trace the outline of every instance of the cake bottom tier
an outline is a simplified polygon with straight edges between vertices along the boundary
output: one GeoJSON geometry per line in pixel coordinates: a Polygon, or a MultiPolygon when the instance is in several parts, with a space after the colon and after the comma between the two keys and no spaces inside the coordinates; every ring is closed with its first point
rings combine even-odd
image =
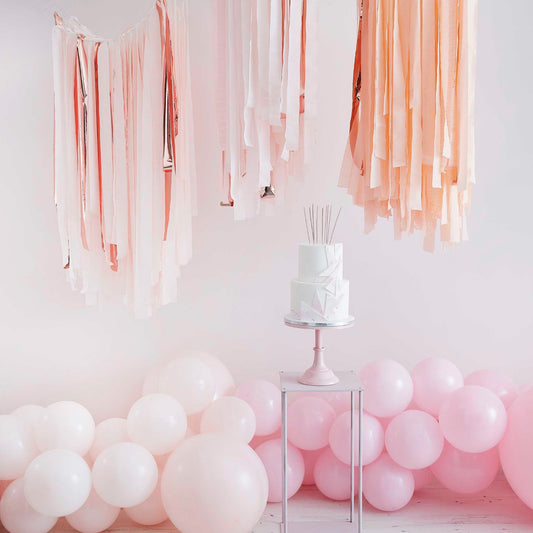
{"type": "Polygon", "coordinates": [[[291,281],[291,311],[300,320],[311,322],[332,322],[346,319],[349,314],[349,281],[342,279],[334,279],[327,283],[320,283],[306,282],[295,279],[291,281]]]}

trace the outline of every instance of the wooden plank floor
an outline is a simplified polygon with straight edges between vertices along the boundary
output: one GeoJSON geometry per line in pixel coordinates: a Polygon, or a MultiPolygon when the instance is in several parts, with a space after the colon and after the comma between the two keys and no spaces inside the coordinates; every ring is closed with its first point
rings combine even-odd
{"type": "MultiPolygon", "coordinates": [[[[389,532],[398,533],[455,533],[459,532],[472,533],[494,533],[498,532],[525,533],[533,533],[533,511],[528,508],[515,496],[501,475],[487,491],[474,496],[461,496],[453,494],[440,486],[434,485],[416,493],[411,502],[403,509],[394,513],[377,512],[366,504],[364,508],[364,531],[379,533],[389,532]]],[[[289,512],[293,520],[345,520],[348,515],[348,504],[344,502],[334,502],[324,499],[313,487],[304,487],[289,503],[289,512]]],[[[281,504],[269,504],[261,522],[253,529],[252,533],[279,533],[281,510],[281,504]]],[[[140,533],[155,531],[167,533],[177,532],[169,522],[150,528],[136,526],[122,515],[110,531],[140,533]]],[[[72,533],[65,520],[60,520],[54,529],[53,533],[72,533]]]]}

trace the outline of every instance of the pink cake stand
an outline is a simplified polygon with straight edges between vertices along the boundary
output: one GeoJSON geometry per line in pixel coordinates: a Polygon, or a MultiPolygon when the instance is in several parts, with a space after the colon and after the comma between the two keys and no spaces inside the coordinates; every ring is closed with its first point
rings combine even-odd
{"type": "Polygon", "coordinates": [[[323,329],[343,329],[353,326],[355,320],[353,316],[349,316],[345,320],[333,322],[309,322],[298,319],[294,314],[291,313],[285,316],[284,321],[287,326],[302,329],[314,329],[315,333],[314,360],[312,366],[307,369],[298,379],[299,382],[306,385],[321,386],[333,385],[339,382],[339,379],[332,370],[328,368],[324,361],[324,353],[325,349],[322,345],[321,333],[323,329]]]}

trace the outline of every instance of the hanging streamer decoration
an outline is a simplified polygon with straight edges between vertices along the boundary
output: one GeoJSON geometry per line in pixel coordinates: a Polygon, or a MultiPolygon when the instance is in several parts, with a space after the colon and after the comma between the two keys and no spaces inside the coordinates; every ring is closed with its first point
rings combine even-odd
{"type": "Polygon", "coordinates": [[[85,294],[87,303],[95,304],[103,299],[122,300],[140,317],[150,316],[154,308],[176,300],[180,267],[189,261],[191,254],[191,220],[196,205],[192,113],[184,0],[158,0],[140,24],[127,30],[114,40],[96,36],[74,18],[65,21],[56,13],[53,40],[55,102],[55,198],[64,266],[73,287],[85,294]]]}
{"type": "Polygon", "coordinates": [[[475,176],[474,161],[474,82],[476,47],[477,0],[362,0],[362,16],[353,77],[353,103],[349,137],[339,183],[353,196],[354,202],[365,209],[365,231],[371,231],[379,218],[393,216],[395,237],[399,239],[403,233],[421,229],[424,237],[424,249],[434,250],[437,226],[440,220],[440,239],[445,243],[456,243],[468,239],[465,213],[469,208],[475,176]]]}
{"type": "Polygon", "coordinates": [[[221,150],[221,167],[223,199],[221,205],[233,206],[236,220],[253,217],[260,212],[270,212],[274,201],[282,199],[287,180],[301,177],[303,168],[304,132],[312,131],[311,113],[304,125],[304,109],[307,105],[306,93],[316,94],[317,75],[306,80],[308,58],[306,58],[306,20],[311,16],[311,24],[316,24],[318,0],[220,0],[217,4],[218,34],[217,81],[217,111],[218,131],[221,150]]]}

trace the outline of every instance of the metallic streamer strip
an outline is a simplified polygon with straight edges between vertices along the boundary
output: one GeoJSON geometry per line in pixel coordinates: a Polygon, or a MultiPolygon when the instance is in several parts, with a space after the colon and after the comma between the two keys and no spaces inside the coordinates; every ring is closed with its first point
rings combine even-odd
{"type": "Polygon", "coordinates": [[[86,197],[87,157],[88,146],[87,145],[87,123],[88,117],[87,106],[88,88],[87,57],[83,44],[84,35],[78,35],[76,45],[77,68],[75,71],[76,75],[75,84],[76,120],[76,127],[78,139],[78,162],[80,177],[80,197],[82,217],[81,224],[81,238],[84,248],[88,249],[86,234],[86,215],[87,201],[86,197]]]}

